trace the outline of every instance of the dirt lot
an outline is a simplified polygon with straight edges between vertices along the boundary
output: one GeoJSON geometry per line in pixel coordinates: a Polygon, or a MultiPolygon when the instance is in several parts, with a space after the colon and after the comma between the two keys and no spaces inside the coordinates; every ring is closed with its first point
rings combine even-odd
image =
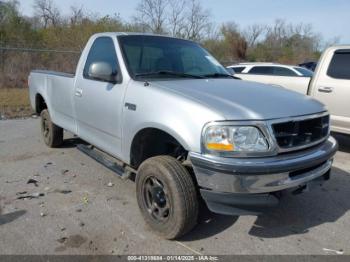
{"type": "Polygon", "coordinates": [[[62,149],[48,149],[41,141],[38,118],[25,120],[0,120],[0,254],[229,254],[350,254],[350,200],[350,137],[338,136],[341,147],[336,156],[332,179],[323,187],[301,195],[288,197],[282,201],[280,208],[259,217],[254,216],[234,217],[215,215],[207,211],[202,211],[199,224],[192,233],[178,241],[164,241],[148,230],[141,217],[135,200],[135,187],[133,181],[123,181],[104,167],[80,152],[74,147],[79,140],[67,139],[62,149]]]}

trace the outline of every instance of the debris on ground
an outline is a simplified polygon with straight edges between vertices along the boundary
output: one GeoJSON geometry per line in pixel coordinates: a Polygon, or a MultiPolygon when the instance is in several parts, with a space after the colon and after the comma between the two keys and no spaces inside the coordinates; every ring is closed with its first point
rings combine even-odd
{"type": "Polygon", "coordinates": [[[13,181],[6,180],[6,183],[14,183],[22,181],[20,180],[11,180],[13,181]]]}
{"type": "Polygon", "coordinates": [[[47,162],[44,166],[46,169],[49,165],[50,166],[54,164],[52,162],[47,162]]]}
{"type": "Polygon", "coordinates": [[[22,192],[17,192],[16,195],[22,195],[27,194],[27,191],[20,191],[22,192]]]}
{"type": "Polygon", "coordinates": [[[113,187],[115,185],[111,182],[110,182],[106,185],[109,187],[113,187]]]}
{"type": "Polygon", "coordinates": [[[327,248],[323,248],[323,252],[324,251],[327,253],[333,253],[337,255],[343,255],[344,253],[344,251],[342,249],[338,250],[329,249],[327,248]]]}
{"type": "Polygon", "coordinates": [[[80,209],[76,209],[76,212],[82,212],[82,209],[78,208],[80,209]]]}
{"type": "Polygon", "coordinates": [[[42,193],[37,192],[30,195],[33,196],[35,198],[41,197],[45,195],[46,194],[42,193]]]}
{"type": "Polygon", "coordinates": [[[88,204],[89,200],[88,202],[88,197],[86,196],[83,197],[83,202],[84,204],[88,204]]]}
{"type": "Polygon", "coordinates": [[[38,181],[34,179],[30,178],[27,182],[27,184],[34,184],[36,188],[37,186],[38,188],[38,181]]]}
{"type": "Polygon", "coordinates": [[[61,174],[64,175],[70,171],[66,169],[63,170],[61,170],[61,174]]]}
{"type": "Polygon", "coordinates": [[[67,189],[56,189],[51,192],[49,193],[55,193],[68,194],[72,193],[72,191],[67,189]]]}
{"type": "Polygon", "coordinates": [[[63,237],[57,240],[60,244],[64,244],[65,247],[72,248],[79,248],[82,244],[86,242],[87,240],[86,238],[79,235],[73,235],[68,237],[63,237]]]}
{"type": "Polygon", "coordinates": [[[45,217],[46,215],[46,213],[42,212],[40,214],[41,217],[45,217]]]}
{"type": "Polygon", "coordinates": [[[67,240],[67,237],[63,237],[59,239],[57,239],[57,243],[58,242],[62,244],[67,240]]]}
{"type": "Polygon", "coordinates": [[[79,225],[80,227],[84,227],[85,225],[85,223],[84,222],[80,222],[79,225]]]}
{"type": "Polygon", "coordinates": [[[20,196],[17,197],[17,199],[30,199],[37,198],[45,196],[45,194],[43,193],[36,193],[25,195],[27,192],[23,193],[25,192],[20,192],[16,194],[20,196]],[[19,194],[20,193],[22,194],[19,194]]]}

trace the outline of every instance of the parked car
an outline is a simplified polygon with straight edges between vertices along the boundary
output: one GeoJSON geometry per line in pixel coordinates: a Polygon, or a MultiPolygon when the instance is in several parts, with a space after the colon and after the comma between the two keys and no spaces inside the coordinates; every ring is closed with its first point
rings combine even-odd
{"type": "Polygon", "coordinates": [[[300,67],[303,67],[309,70],[314,71],[315,71],[317,64],[317,62],[307,62],[299,64],[300,67]]]}
{"type": "Polygon", "coordinates": [[[197,223],[199,200],[203,199],[211,211],[222,214],[233,215],[257,214],[278,204],[282,191],[303,192],[308,185],[329,179],[333,156],[337,149],[337,142],[329,134],[329,114],[321,103],[309,97],[282,88],[234,79],[205,49],[196,43],[190,41],[162,36],[125,33],[101,33],[91,37],[82,53],[75,75],[49,71],[32,71],[29,76],[30,98],[32,106],[41,117],[41,130],[44,142],[50,147],[59,147],[63,142],[63,129],[68,130],[94,146],[78,145],[81,150],[123,177],[135,176],[137,201],[144,219],[153,230],[168,239],[176,238],[190,231],[197,223]]]}
{"type": "Polygon", "coordinates": [[[320,101],[326,105],[331,114],[331,120],[332,130],[341,133],[350,134],[350,45],[346,46],[337,46],[331,47],[325,50],[320,60],[310,84],[307,94],[320,101]]]}
{"type": "Polygon", "coordinates": [[[235,65],[230,66],[227,68],[231,68],[235,71],[234,75],[244,80],[253,81],[268,84],[276,85],[287,88],[300,93],[306,94],[310,80],[313,75],[313,72],[307,69],[301,67],[295,66],[291,66],[273,63],[242,63],[235,65]]]}

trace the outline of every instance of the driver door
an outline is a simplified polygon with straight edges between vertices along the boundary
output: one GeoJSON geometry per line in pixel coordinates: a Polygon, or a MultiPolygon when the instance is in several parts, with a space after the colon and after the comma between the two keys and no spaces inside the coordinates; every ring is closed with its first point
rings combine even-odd
{"type": "Polygon", "coordinates": [[[89,70],[91,65],[95,63],[99,63],[103,62],[109,64],[114,72],[121,74],[119,67],[114,40],[110,37],[100,37],[95,39],[91,47],[82,73],[78,78],[75,87],[75,96],[74,96],[77,125],[77,132],[80,137],[99,148],[117,157],[121,155],[121,130],[122,108],[123,96],[125,89],[125,85],[122,80],[118,83],[102,81],[89,76],[89,70]]]}

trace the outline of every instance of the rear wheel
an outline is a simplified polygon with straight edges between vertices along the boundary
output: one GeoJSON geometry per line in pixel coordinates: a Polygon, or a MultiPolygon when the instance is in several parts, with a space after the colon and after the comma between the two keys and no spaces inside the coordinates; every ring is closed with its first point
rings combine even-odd
{"type": "Polygon", "coordinates": [[[52,122],[48,111],[47,109],[46,109],[41,112],[41,131],[44,141],[46,145],[53,148],[55,147],[59,147],[63,142],[63,129],[52,122]]]}
{"type": "Polygon", "coordinates": [[[158,156],[146,160],[140,167],[136,179],[136,187],[138,204],[145,220],[152,230],[167,239],[175,239],[189,232],[197,224],[198,210],[198,200],[195,185],[190,175],[186,169],[179,161],[172,157],[168,156],[158,156]]]}

